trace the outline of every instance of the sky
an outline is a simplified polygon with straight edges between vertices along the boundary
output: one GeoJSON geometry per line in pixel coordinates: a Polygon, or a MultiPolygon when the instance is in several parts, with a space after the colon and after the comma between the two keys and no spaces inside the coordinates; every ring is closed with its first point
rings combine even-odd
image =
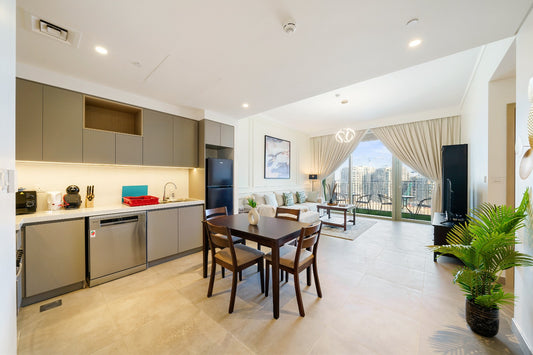
{"type": "Polygon", "coordinates": [[[378,139],[373,141],[368,141],[360,142],[353,154],[353,166],[371,166],[375,168],[379,168],[390,167],[392,164],[392,155],[384,145],[378,139]]]}

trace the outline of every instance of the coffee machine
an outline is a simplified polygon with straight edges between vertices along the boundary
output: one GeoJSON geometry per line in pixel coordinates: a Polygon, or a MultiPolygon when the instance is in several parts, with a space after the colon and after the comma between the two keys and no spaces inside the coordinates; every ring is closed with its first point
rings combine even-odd
{"type": "Polygon", "coordinates": [[[79,187],[75,185],[71,185],[66,188],[67,195],[66,193],[63,197],[64,207],[66,209],[70,209],[79,208],[82,202],[81,197],[79,193],[79,187]]]}

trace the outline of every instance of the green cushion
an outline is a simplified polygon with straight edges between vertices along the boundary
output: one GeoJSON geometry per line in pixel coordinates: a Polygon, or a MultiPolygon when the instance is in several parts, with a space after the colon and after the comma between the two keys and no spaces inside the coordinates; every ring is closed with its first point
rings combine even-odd
{"type": "Polygon", "coordinates": [[[286,193],[283,193],[283,197],[284,205],[286,206],[290,206],[294,205],[294,198],[292,193],[290,192],[286,193]]]}
{"type": "Polygon", "coordinates": [[[306,200],[306,196],[305,192],[301,191],[297,191],[299,192],[296,192],[297,198],[298,203],[304,203],[306,200]]]}

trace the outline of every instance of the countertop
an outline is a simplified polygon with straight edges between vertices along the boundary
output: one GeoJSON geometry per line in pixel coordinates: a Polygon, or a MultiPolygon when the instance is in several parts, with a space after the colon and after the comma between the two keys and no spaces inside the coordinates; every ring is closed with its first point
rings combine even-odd
{"type": "Polygon", "coordinates": [[[70,209],[68,210],[63,209],[56,211],[40,211],[35,213],[16,216],[16,229],[19,230],[23,225],[27,224],[79,218],[93,216],[132,212],[144,211],[182,207],[204,204],[204,200],[187,200],[189,201],[163,203],[161,204],[131,207],[124,204],[120,204],[87,208],[70,209]]]}

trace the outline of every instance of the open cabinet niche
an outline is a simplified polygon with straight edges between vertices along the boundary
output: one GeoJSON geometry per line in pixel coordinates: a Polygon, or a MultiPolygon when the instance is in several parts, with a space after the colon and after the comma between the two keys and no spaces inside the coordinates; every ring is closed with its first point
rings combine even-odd
{"type": "Polygon", "coordinates": [[[142,109],[140,108],[99,98],[88,96],[84,96],[84,128],[92,129],[142,136],[142,109]]]}

